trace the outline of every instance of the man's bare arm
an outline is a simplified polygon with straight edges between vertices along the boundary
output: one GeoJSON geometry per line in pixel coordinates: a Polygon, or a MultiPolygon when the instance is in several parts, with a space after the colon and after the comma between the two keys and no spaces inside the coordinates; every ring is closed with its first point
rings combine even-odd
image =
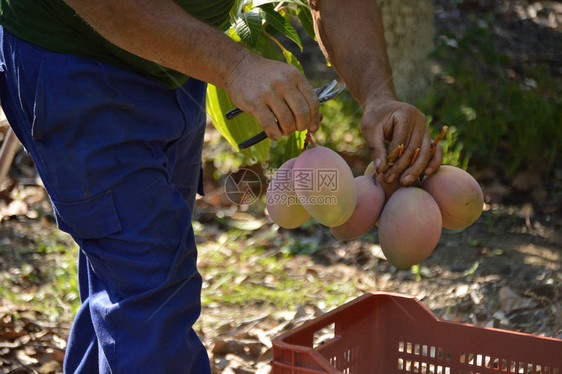
{"type": "Polygon", "coordinates": [[[296,130],[310,129],[314,131],[317,127],[319,118],[317,97],[305,78],[292,66],[260,57],[238,45],[218,29],[204,23],[189,15],[171,0],[64,0],[71,7],[102,36],[114,44],[136,55],[225,89],[231,96],[236,105],[255,116],[271,139],[278,139],[282,134],[287,135],[296,130]]]}
{"type": "Polygon", "coordinates": [[[414,107],[397,100],[392,79],[392,71],[388,60],[384,38],[381,13],[375,0],[356,0],[352,1],[330,0],[310,0],[315,23],[315,28],[321,48],[339,75],[343,78],[352,94],[365,110],[361,124],[363,134],[371,150],[372,157],[379,170],[384,169],[386,156],[385,139],[390,142],[389,148],[393,149],[400,144],[406,145],[404,154],[388,172],[385,179],[389,182],[400,176],[402,184],[410,184],[423,172],[430,173],[435,171],[441,163],[441,147],[432,156],[431,143],[425,122],[425,116],[414,107]],[[409,164],[417,147],[421,149],[413,167],[409,164]]]}
{"type": "Polygon", "coordinates": [[[362,106],[374,96],[385,96],[396,99],[392,78],[392,73],[387,55],[380,12],[375,0],[344,1],[334,0],[310,0],[315,22],[315,28],[321,48],[341,77],[345,79],[350,91],[362,106]]]}

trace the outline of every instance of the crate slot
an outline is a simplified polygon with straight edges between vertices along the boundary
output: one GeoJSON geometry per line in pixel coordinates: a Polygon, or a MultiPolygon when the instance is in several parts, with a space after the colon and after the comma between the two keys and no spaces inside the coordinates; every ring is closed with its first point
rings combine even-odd
{"type": "Polygon", "coordinates": [[[352,362],[352,358],[351,356],[352,352],[351,349],[349,349],[343,352],[343,361],[344,365],[347,365],[351,363],[352,362]]]}
{"type": "Polygon", "coordinates": [[[335,323],[333,323],[313,333],[313,348],[317,348],[319,346],[327,343],[335,338],[335,323]]]}
{"type": "Polygon", "coordinates": [[[499,370],[507,372],[508,370],[508,360],[504,359],[502,359],[501,362],[501,369],[499,370]]]}

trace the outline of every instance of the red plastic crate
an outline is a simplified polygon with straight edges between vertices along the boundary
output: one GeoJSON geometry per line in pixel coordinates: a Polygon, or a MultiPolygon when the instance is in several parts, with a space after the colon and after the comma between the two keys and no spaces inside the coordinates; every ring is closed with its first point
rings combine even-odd
{"type": "Polygon", "coordinates": [[[529,374],[562,374],[562,340],[441,320],[434,316],[430,310],[413,297],[389,293],[376,293],[364,295],[295,329],[273,340],[273,374],[310,374],[333,373],[364,374],[405,374],[409,373],[432,374],[495,374],[506,373],[529,374]],[[316,335],[333,327],[333,337],[314,348],[316,335]]]}

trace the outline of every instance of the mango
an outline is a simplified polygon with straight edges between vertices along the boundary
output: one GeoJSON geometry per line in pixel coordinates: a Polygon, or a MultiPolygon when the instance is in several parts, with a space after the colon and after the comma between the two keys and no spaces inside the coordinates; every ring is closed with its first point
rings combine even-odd
{"type": "Polygon", "coordinates": [[[454,230],[466,228],[475,222],[481,215],[483,208],[483,193],[481,188],[477,181],[468,173],[460,168],[448,165],[442,165],[435,173],[423,179],[421,187],[429,193],[434,199],[439,207],[442,217],[443,227],[454,230]]]}
{"type": "Polygon", "coordinates": [[[340,240],[350,240],[359,238],[365,234],[374,227],[378,220],[382,211],[384,205],[385,199],[384,191],[381,185],[371,176],[367,175],[355,177],[356,197],[356,205],[352,215],[344,224],[331,228],[332,235],[340,240]]]}
{"type": "Polygon", "coordinates": [[[339,226],[346,222],[352,215],[356,205],[356,189],[352,171],[343,158],[334,151],[328,148],[320,146],[314,146],[301,153],[297,158],[293,167],[294,189],[300,202],[306,211],[321,224],[330,227],[339,226]]]}
{"type": "MultiPolygon", "coordinates": [[[[402,186],[400,183],[399,178],[397,178],[391,183],[386,183],[383,178],[385,174],[380,173],[376,175],[376,179],[380,184],[383,188],[386,200],[388,200],[395,191],[402,186]]],[[[374,162],[371,161],[365,170],[363,175],[374,175],[375,171],[374,162]]]]}
{"type": "Polygon", "coordinates": [[[378,236],[381,248],[390,263],[398,269],[407,269],[414,265],[418,264],[430,255],[437,245],[441,234],[442,226],[441,214],[437,204],[430,194],[418,187],[401,187],[393,194],[384,206],[379,222],[378,236]]]}
{"type": "Polygon", "coordinates": [[[292,173],[293,167],[296,161],[296,157],[285,162],[274,174],[268,186],[266,194],[266,208],[271,220],[281,227],[288,229],[296,228],[308,221],[311,217],[300,203],[294,189],[292,173]]]}

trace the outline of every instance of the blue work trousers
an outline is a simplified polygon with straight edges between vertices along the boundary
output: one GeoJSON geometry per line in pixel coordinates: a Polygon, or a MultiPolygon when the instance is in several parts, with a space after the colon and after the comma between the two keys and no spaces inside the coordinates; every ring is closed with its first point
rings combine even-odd
{"type": "Polygon", "coordinates": [[[80,247],[79,268],[79,285],[82,304],[77,314],[69,337],[64,366],[65,373],[114,373],[210,374],[207,352],[192,327],[200,313],[201,277],[196,268],[197,253],[191,219],[196,192],[201,192],[201,156],[205,123],[205,83],[192,79],[178,90],[168,89],[161,83],[112,66],[73,55],[51,52],[19,39],[0,28],[0,100],[13,130],[33,159],[51,200],[58,227],[71,234],[80,247]]]}

